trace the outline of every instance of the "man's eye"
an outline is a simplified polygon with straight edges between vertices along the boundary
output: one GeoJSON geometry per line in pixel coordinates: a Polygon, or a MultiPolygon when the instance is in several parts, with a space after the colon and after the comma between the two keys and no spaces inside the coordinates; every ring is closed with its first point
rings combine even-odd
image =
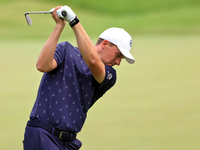
{"type": "Polygon", "coordinates": [[[121,54],[117,54],[117,58],[118,56],[119,58],[123,56],[121,54]]]}

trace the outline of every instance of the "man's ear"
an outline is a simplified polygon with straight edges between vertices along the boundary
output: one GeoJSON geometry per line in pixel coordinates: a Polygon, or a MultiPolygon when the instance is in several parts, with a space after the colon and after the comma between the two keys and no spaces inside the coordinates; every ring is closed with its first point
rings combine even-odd
{"type": "Polygon", "coordinates": [[[102,43],[102,49],[103,49],[107,48],[105,47],[108,46],[110,42],[108,40],[104,40],[102,43]]]}

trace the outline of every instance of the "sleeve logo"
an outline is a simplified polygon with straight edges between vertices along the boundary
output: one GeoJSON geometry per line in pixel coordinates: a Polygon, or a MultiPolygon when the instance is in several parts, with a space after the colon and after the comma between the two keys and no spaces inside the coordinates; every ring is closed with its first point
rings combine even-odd
{"type": "Polygon", "coordinates": [[[112,79],[112,73],[111,73],[108,71],[107,79],[110,80],[112,79]]]}

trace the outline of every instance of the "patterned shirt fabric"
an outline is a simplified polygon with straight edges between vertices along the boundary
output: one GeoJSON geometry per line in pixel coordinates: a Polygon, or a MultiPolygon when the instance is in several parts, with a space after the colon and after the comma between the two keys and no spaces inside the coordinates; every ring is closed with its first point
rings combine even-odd
{"type": "Polygon", "coordinates": [[[102,83],[100,84],[95,80],[88,67],[84,61],[80,52],[78,48],[73,46],[68,42],[62,42],[57,45],[56,51],[54,57],[57,62],[57,68],[48,73],[44,73],[39,88],[36,100],[29,118],[34,119],[36,118],[41,122],[58,129],[70,132],[74,132],[78,133],[81,129],[85,121],[89,108],[108,90],[115,84],[116,80],[116,71],[110,66],[105,66],[106,74],[104,79],[102,83]]]}

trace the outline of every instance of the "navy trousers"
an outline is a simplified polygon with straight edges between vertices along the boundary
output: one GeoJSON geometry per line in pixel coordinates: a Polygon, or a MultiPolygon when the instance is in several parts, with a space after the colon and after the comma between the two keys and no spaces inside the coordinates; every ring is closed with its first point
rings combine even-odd
{"type": "Polygon", "coordinates": [[[76,139],[73,141],[65,141],[61,140],[57,137],[55,136],[43,129],[38,127],[28,127],[30,126],[26,127],[25,131],[23,144],[24,150],[79,150],[82,144],[78,139],[76,139]]]}

